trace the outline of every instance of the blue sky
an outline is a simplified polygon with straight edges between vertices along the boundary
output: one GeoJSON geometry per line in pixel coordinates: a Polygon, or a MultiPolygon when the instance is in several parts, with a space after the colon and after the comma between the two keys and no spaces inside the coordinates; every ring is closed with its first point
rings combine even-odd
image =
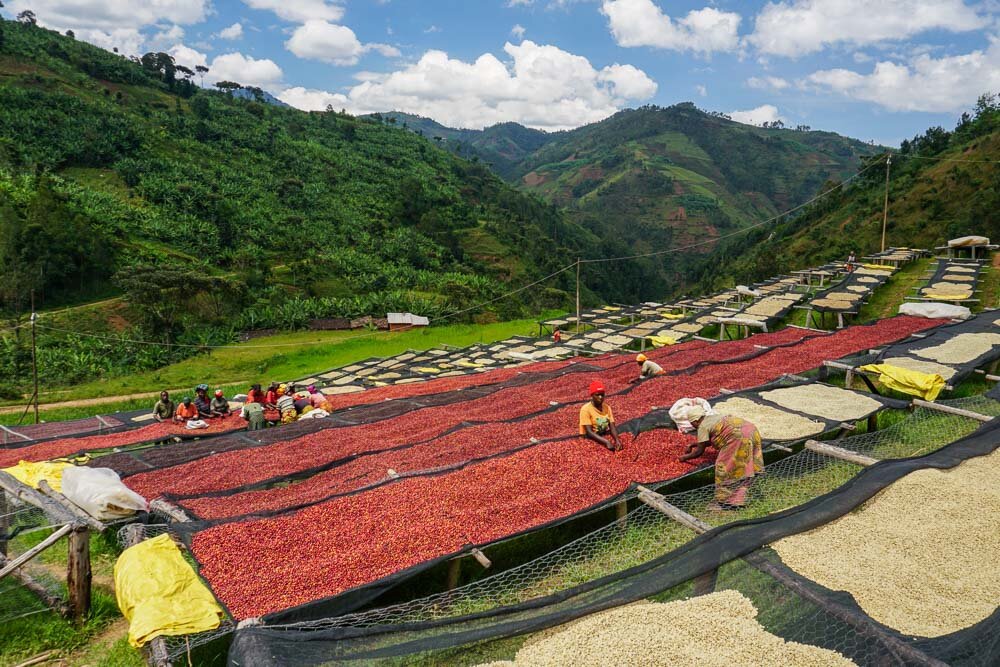
{"type": "Polygon", "coordinates": [[[305,109],[340,108],[356,113],[398,109],[431,117],[450,126],[477,127],[510,120],[552,131],[599,120],[623,107],[691,101],[704,109],[729,113],[742,122],[781,120],[893,145],[936,124],[951,129],[961,111],[971,108],[981,92],[1000,92],[1000,2],[956,0],[785,0],[777,2],[630,0],[487,0],[473,1],[403,0],[6,0],[5,16],[29,7],[49,27],[74,30],[78,37],[128,54],[166,49],[182,64],[210,66],[206,85],[223,78],[264,87],[292,105],[305,109]]]}

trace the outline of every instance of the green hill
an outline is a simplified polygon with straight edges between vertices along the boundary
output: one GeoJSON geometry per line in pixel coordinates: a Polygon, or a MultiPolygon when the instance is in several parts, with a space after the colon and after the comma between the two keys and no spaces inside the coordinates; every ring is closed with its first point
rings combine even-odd
{"type": "MultiPolygon", "coordinates": [[[[547,274],[581,254],[601,253],[603,244],[550,206],[507,185],[484,165],[461,159],[424,138],[375,121],[333,113],[308,113],[199,89],[172,64],[153,57],[134,61],[38,27],[3,21],[0,74],[0,252],[10,272],[23,277],[1,294],[9,310],[19,308],[32,288],[43,306],[59,305],[139,288],[122,280],[120,271],[138,266],[168,267],[181,273],[156,274],[166,288],[178,279],[193,292],[224,292],[225,308],[210,304],[189,314],[206,321],[252,326],[294,325],[304,317],[361,315],[399,309],[438,314],[492,298],[510,281],[521,283],[547,274]]],[[[505,316],[558,304],[565,295],[541,292],[519,302],[498,302],[496,315],[505,316]]],[[[631,288],[619,283],[604,285],[603,298],[627,298],[631,288]]]]}
{"type": "MultiPolygon", "coordinates": [[[[809,200],[827,180],[843,178],[854,172],[863,157],[877,152],[879,148],[829,132],[755,127],[734,122],[722,115],[705,113],[689,103],[663,108],[650,106],[622,111],[603,121],[569,131],[549,134],[507,122],[481,131],[448,129],[428,119],[396,113],[385,115],[396,124],[437,138],[452,151],[488,162],[498,174],[565,210],[570,217],[602,239],[615,239],[627,245],[630,253],[646,253],[677,246],[701,243],[809,200]]],[[[646,262],[643,269],[657,278],[651,283],[662,292],[684,286],[703,252],[698,250],[663,262],[646,262]]]]}
{"type": "MultiPolygon", "coordinates": [[[[1000,240],[1000,104],[994,95],[983,95],[973,112],[964,114],[953,132],[936,126],[902,145],[899,153],[893,152],[890,170],[886,246],[934,248],[950,238],[974,234],[1000,240]]],[[[691,273],[701,289],[756,280],[782,271],[844,257],[853,249],[861,255],[880,250],[886,187],[886,157],[884,153],[866,160],[859,175],[844,187],[803,210],[800,214],[780,223],[726,241],[713,251],[700,270],[691,273]]]]}

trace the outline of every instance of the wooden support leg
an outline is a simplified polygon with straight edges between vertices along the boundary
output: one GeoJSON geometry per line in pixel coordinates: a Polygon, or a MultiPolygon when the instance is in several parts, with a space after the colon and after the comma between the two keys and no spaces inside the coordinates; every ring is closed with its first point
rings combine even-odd
{"type": "Polygon", "coordinates": [[[67,576],[68,602],[69,611],[73,619],[78,622],[82,622],[90,611],[91,599],[91,584],[92,574],[91,570],[89,540],[90,534],[88,527],[84,526],[75,529],[69,533],[69,552],[67,576]]]}
{"type": "Polygon", "coordinates": [[[878,428],[878,413],[872,413],[867,419],[867,431],[870,433],[876,431],[878,428]]]}
{"type": "Polygon", "coordinates": [[[8,552],[7,541],[5,538],[9,530],[10,523],[8,514],[9,508],[5,491],[0,488],[0,557],[6,557],[8,552]]]}
{"type": "Polygon", "coordinates": [[[700,596],[714,593],[718,576],[718,570],[714,569],[697,577],[693,581],[694,588],[693,591],[693,596],[700,596]]]}
{"type": "Polygon", "coordinates": [[[627,505],[627,501],[623,500],[615,504],[616,512],[616,522],[618,527],[624,529],[627,525],[627,519],[626,519],[628,511],[627,505]]]}
{"type": "Polygon", "coordinates": [[[452,590],[458,587],[460,577],[461,565],[461,558],[455,558],[449,562],[449,566],[447,578],[447,585],[446,583],[447,590],[452,590]]]}

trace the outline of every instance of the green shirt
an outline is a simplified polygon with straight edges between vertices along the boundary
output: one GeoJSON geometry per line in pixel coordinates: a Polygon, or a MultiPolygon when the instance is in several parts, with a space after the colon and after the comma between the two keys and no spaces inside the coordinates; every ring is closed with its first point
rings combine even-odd
{"type": "Polygon", "coordinates": [[[213,398],[211,402],[210,406],[213,411],[226,412],[230,410],[228,400],[224,397],[220,398],[213,398]]]}
{"type": "Polygon", "coordinates": [[[161,399],[155,404],[153,412],[154,416],[160,419],[168,420],[172,418],[175,410],[175,405],[173,401],[169,400],[165,402],[161,399]]]}

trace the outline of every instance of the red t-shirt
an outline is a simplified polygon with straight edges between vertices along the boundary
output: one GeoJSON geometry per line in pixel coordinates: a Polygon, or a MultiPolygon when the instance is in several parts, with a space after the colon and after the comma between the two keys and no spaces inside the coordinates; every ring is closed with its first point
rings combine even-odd
{"type": "Polygon", "coordinates": [[[264,403],[265,401],[264,395],[262,391],[259,392],[255,390],[251,389],[248,393],[247,398],[247,403],[264,403]]]}

